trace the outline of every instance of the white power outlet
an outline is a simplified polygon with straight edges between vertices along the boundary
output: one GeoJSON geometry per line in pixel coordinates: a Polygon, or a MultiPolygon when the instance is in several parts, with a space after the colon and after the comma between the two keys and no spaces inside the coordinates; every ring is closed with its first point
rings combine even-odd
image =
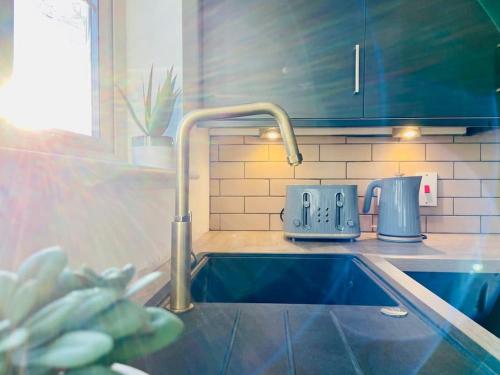
{"type": "Polygon", "coordinates": [[[437,172],[417,172],[416,175],[422,177],[419,194],[419,206],[437,206],[437,172]]]}

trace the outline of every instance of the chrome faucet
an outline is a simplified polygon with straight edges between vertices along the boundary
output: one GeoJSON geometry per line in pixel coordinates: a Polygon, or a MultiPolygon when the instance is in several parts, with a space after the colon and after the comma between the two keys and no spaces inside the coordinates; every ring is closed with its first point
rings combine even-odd
{"type": "Polygon", "coordinates": [[[189,132],[199,120],[213,120],[242,117],[262,114],[266,114],[275,118],[278,123],[287,154],[288,163],[293,166],[299,165],[302,161],[302,156],[299,151],[289,117],[285,111],[277,105],[264,102],[224,107],[195,110],[187,114],[183,119],[178,130],[176,141],[176,180],[175,215],[172,227],[171,272],[171,289],[169,310],[180,313],[190,310],[193,306],[191,302],[191,254],[192,238],[191,215],[189,208],[189,132]]]}

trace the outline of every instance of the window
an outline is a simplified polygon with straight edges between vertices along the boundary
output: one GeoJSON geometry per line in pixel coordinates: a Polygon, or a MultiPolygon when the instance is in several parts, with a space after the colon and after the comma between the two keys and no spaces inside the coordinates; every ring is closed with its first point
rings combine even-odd
{"type": "Polygon", "coordinates": [[[3,125],[3,131],[9,133],[0,142],[4,145],[47,151],[79,154],[85,156],[107,153],[116,154],[113,99],[114,95],[113,32],[113,5],[111,0],[14,0],[14,48],[13,71],[11,79],[0,88],[0,115],[14,127],[3,125]]]}

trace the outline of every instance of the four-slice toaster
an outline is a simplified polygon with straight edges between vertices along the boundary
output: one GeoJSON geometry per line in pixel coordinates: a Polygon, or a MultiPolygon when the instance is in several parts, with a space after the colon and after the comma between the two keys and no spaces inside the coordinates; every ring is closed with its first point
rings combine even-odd
{"type": "Polygon", "coordinates": [[[284,231],[285,236],[291,238],[324,239],[354,239],[360,236],[360,229],[358,209],[357,185],[287,185],[285,209],[283,217],[284,231]]]}

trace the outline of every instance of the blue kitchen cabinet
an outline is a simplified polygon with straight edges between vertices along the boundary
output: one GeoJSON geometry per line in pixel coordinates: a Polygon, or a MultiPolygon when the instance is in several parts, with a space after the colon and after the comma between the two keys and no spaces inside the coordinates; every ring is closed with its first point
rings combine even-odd
{"type": "Polygon", "coordinates": [[[258,0],[252,1],[230,0],[202,0],[202,81],[203,101],[204,107],[238,104],[259,101],[272,101],[284,107],[293,118],[358,118],[363,116],[363,97],[362,84],[356,91],[356,78],[360,83],[362,78],[365,8],[363,0],[356,1],[334,0],[258,0]]]}
{"type": "MultiPolygon", "coordinates": [[[[474,0],[396,0],[392,1],[366,0],[365,72],[364,83],[364,117],[369,118],[469,118],[473,122],[474,118],[499,117],[498,97],[496,77],[498,69],[497,46],[500,41],[500,35],[494,24],[478,1],[474,0]]],[[[443,119],[452,125],[452,121],[443,119]]]]}
{"type": "Polygon", "coordinates": [[[202,0],[201,55],[203,106],[208,107],[270,100],[284,107],[298,126],[371,126],[396,125],[410,122],[425,125],[498,126],[500,87],[500,34],[487,8],[476,0],[295,0],[202,0]]]}

